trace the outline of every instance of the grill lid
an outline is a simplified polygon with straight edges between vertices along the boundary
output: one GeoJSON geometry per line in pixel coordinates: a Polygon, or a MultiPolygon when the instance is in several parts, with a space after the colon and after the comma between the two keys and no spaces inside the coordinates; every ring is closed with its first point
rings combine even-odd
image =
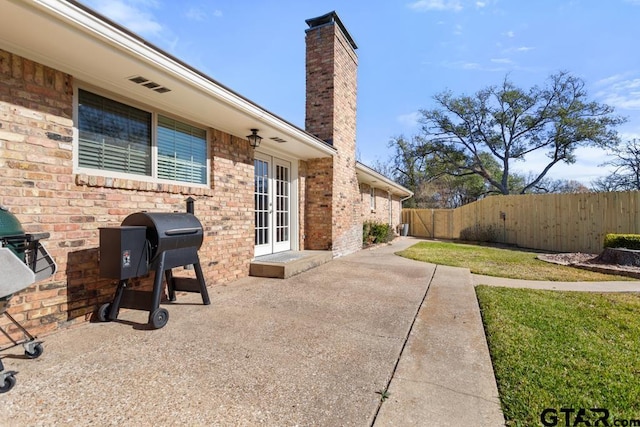
{"type": "Polygon", "coordinates": [[[203,241],[203,229],[199,220],[191,213],[138,212],[130,215],[123,220],[121,226],[147,226],[146,237],[150,244],[151,253],[150,253],[152,259],[162,251],[186,248],[200,248],[203,241]]]}
{"type": "Polygon", "coordinates": [[[7,237],[15,237],[20,236],[24,237],[25,233],[22,227],[20,222],[15,215],[8,211],[8,207],[0,206],[0,238],[7,237]]]}

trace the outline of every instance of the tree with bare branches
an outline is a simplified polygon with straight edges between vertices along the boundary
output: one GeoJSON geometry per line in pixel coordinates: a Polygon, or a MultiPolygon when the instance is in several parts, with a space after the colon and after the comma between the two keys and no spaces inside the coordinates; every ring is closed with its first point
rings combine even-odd
{"type": "Polygon", "coordinates": [[[614,171],[608,176],[595,180],[593,184],[594,189],[598,191],[623,191],[640,190],[640,140],[634,139],[625,143],[610,148],[610,155],[614,158],[602,164],[602,166],[615,166],[614,171]]]}

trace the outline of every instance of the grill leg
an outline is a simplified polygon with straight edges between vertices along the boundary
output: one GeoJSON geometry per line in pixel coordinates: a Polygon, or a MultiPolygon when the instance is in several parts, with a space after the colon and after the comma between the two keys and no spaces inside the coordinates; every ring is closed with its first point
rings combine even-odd
{"type": "Polygon", "coordinates": [[[161,298],[163,289],[162,285],[164,273],[165,257],[166,252],[161,252],[156,269],[154,281],[154,286],[152,292],[152,297],[150,313],[151,312],[159,308],[161,298]]]}
{"type": "Polygon", "coordinates": [[[203,273],[199,261],[192,265],[194,265],[196,276],[200,286],[200,291],[204,305],[210,305],[210,301],[203,273]]]}
{"type": "Polygon", "coordinates": [[[126,279],[120,281],[113,301],[111,304],[110,309],[108,315],[108,320],[116,320],[118,316],[120,307],[122,300],[122,298],[128,283],[126,279]]]}
{"type": "Polygon", "coordinates": [[[172,302],[176,302],[175,287],[172,271],[173,270],[169,269],[165,272],[166,283],[167,283],[168,294],[169,300],[172,302]]]}

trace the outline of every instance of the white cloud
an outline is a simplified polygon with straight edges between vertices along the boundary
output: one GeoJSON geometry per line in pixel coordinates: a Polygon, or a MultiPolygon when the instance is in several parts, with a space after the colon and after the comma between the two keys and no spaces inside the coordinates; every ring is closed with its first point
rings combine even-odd
{"type": "Polygon", "coordinates": [[[476,62],[464,61],[456,61],[450,62],[446,61],[441,63],[441,65],[447,68],[457,69],[472,70],[477,70],[482,69],[481,64],[476,62]]]}
{"type": "Polygon", "coordinates": [[[202,10],[201,8],[195,7],[190,7],[185,13],[185,15],[188,19],[196,21],[205,21],[207,17],[207,15],[206,11],[202,10]]]}
{"type": "Polygon", "coordinates": [[[610,76],[599,80],[595,82],[595,85],[600,86],[607,86],[616,82],[624,78],[624,74],[617,74],[610,76]]]}
{"type": "Polygon", "coordinates": [[[614,107],[622,109],[636,110],[640,110],[640,91],[635,91],[624,94],[609,94],[604,96],[603,102],[614,107]]]}
{"type": "Polygon", "coordinates": [[[504,35],[509,38],[511,38],[515,37],[515,35],[514,31],[507,31],[504,35]]]}
{"type": "Polygon", "coordinates": [[[496,72],[502,73],[516,70],[530,72],[540,72],[541,70],[533,68],[520,66],[517,62],[507,58],[492,58],[486,61],[478,62],[460,60],[458,61],[442,61],[437,64],[438,66],[451,69],[475,71],[496,72]]]}
{"type": "MultiPolygon", "coordinates": [[[[586,185],[588,185],[597,178],[608,175],[612,172],[612,168],[601,165],[610,158],[603,149],[592,147],[581,147],[576,149],[575,153],[577,162],[573,164],[559,163],[553,166],[548,173],[547,177],[551,179],[557,179],[574,180],[586,185]]],[[[549,163],[549,159],[543,150],[538,150],[527,155],[525,161],[514,163],[512,168],[515,172],[525,174],[532,172],[537,174],[541,172],[545,166],[549,163]]]]}
{"type": "Polygon", "coordinates": [[[508,48],[503,50],[502,53],[515,53],[513,52],[521,53],[530,51],[535,49],[535,47],[527,46],[522,46],[518,47],[514,47],[508,48]]]}
{"type": "Polygon", "coordinates": [[[603,88],[595,95],[605,103],[619,109],[640,110],[640,77],[631,77],[627,74],[618,74],[599,80],[596,85],[603,88]]]}
{"type": "Polygon", "coordinates": [[[413,128],[417,126],[420,118],[421,117],[421,113],[419,111],[415,111],[410,113],[401,115],[396,118],[398,122],[408,128],[413,128]]]}
{"type": "Polygon", "coordinates": [[[461,67],[460,68],[468,70],[476,70],[481,69],[481,65],[479,63],[471,62],[461,62],[457,64],[461,67]]]}
{"type": "Polygon", "coordinates": [[[462,35],[463,33],[463,29],[462,25],[458,24],[456,25],[455,26],[453,32],[454,35],[462,35]]]}
{"type": "Polygon", "coordinates": [[[85,2],[97,11],[122,25],[128,29],[143,36],[158,36],[163,31],[163,27],[148,10],[158,7],[157,1],[151,0],[133,0],[129,1],[123,0],[89,0],[85,2]]]}
{"type": "Polygon", "coordinates": [[[210,12],[202,8],[198,7],[192,7],[185,12],[185,16],[189,19],[196,21],[205,21],[211,16],[216,17],[214,18],[222,17],[223,14],[222,11],[217,9],[210,12]]]}
{"type": "Polygon", "coordinates": [[[625,142],[626,141],[636,140],[640,140],[640,132],[619,132],[619,136],[621,141],[625,142]]]}
{"type": "Polygon", "coordinates": [[[458,12],[462,10],[463,8],[459,0],[418,0],[410,4],[406,5],[411,9],[421,12],[428,11],[453,11],[458,12]]]}

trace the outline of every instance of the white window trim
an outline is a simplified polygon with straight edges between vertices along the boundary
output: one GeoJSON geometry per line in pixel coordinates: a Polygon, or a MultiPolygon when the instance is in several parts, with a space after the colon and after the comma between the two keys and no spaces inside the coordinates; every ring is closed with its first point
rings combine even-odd
{"type": "Polygon", "coordinates": [[[145,182],[151,182],[161,184],[169,184],[197,188],[211,189],[211,133],[209,127],[135,101],[130,99],[101,89],[88,84],[75,84],[74,88],[73,101],[73,173],[78,174],[83,174],[145,182]],[[114,171],[81,167],[79,163],[79,129],[78,125],[79,109],[79,89],[81,89],[95,94],[142,110],[151,114],[151,162],[152,175],[148,176],[114,171]],[[157,177],[158,169],[158,152],[157,135],[158,119],[159,115],[202,129],[206,132],[206,183],[202,184],[184,181],[170,180],[157,177]]]}
{"type": "Polygon", "coordinates": [[[370,186],[370,206],[371,212],[375,212],[376,210],[376,195],[375,188],[374,186],[370,186]]]}

